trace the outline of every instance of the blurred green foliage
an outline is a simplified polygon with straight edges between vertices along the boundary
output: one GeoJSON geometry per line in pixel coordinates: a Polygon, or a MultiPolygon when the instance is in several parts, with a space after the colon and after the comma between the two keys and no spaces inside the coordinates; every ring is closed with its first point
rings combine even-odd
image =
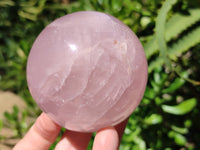
{"type": "MultiPolygon", "coordinates": [[[[55,19],[69,13],[84,10],[92,10],[101,11],[112,15],[118,18],[131,28],[139,37],[144,46],[149,65],[149,78],[144,97],[140,105],[130,117],[119,150],[151,150],[156,149],[173,150],[171,149],[191,150],[200,149],[200,101],[200,84],[199,80],[200,68],[200,0],[102,0],[76,0],[70,1],[62,0],[0,0],[0,89],[14,92],[23,97],[27,105],[27,109],[22,113],[20,119],[18,114],[20,113],[17,107],[13,106],[13,113],[5,113],[6,123],[0,121],[0,131],[3,126],[11,128],[15,133],[15,138],[23,136],[29,127],[25,121],[27,116],[37,117],[40,111],[31,97],[26,84],[26,63],[29,51],[35,39],[44,27],[55,19]]],[[[6,139],[0,135],[0,142],[6,139]]],[[[88,148],[91,150],[92,140],[88,148]]]]}

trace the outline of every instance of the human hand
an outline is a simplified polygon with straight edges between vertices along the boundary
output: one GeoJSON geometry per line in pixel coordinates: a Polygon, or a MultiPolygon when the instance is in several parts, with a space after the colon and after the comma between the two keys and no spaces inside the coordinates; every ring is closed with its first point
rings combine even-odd
{"type": "MultiPolygon", "coordinates": [[[[42,113],[38,118],[34,124],[30,129],[23,139],[16,144],[13,150],[47,150],[56,139],[61,129],[61,127],[54,122],[44,113],[42,113]]],[[[99,130],[96,135],[94,141],[93,146],[93,150],[117,150],[126,125],[128,119],[118,125],[114,127],[109,127],[99,130]]],[[[86,150],[89,142],[92,135],[92,133],[83,133],[66,130],[61,139],[56,146],[55,150],[86,150]]]]}

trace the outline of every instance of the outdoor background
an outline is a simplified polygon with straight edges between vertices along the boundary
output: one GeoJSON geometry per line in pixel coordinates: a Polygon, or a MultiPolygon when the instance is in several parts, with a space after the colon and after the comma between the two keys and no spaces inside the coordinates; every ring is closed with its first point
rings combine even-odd
{"type": "MultiPolygon", "coordinates": [[[[34,41],[43,28],[55,19],[69,13],[84,10],[94,10],[104,12],[113,15],[122,21],[134,31],[142,43],[144,47],[149,66],[148,72],[149,72],[147,88],[143,100],[139,106],[131,116],[126,129],[119,150],[200,150],[200,63],[200,0],[78,0],[0,0],[0,150],[4,150],[11,149],[16,142],[24,135],[41,112],[33,100],[28,90],[26,80],[26,67],[27,57],[34,41]]],[[[88,148],[91,149],[92,140],[88,148]]],[[[50,148],[53,149],[55,144],[50,148]]]]}

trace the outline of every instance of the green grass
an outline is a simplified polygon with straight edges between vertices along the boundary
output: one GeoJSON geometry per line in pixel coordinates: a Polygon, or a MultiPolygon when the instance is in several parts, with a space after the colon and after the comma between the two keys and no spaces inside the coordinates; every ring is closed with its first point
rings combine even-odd
{"type": "MultiPolygon", "coordinates": [[[[200,64],[200,4],[199,0],[174,0],[172,4],[169,0],[79,0],[75,0],[65,3],[60,0],[0,0],[0,90],[11,91],[22,97],[27,105],[27,107],[22,113],[14,106],[12,113],[5,113],[6,123],[0,122],[0,129],[5,125],[14,131],[16,138],[22,137],[31,126],[25,123],[26,118],[30,116],[36,118],[41,112],[33,100],[28,90],[26,80],[26,63],[29,52],[34,41],[43,28],[55,19],[69,13],[84,10],[94,10],[104,12],[112,15],[118,18],[131,28],[138,36],[144,46],[148,60],[149,68],[148,82],[144,97],[140,105],[131,116],[127,126],[120,146],[120,150],[133,150],[160,149],[169,150],[184,149],[193,150],[200,149],[200,118],[199,120],[200,112],[200,87],[199,76],[200,72],[199,68],[200,64]],[[18,114],[23,113],[19,119],[18,114]]],[[[0,134],[0,142],[7,139],[0,134]]],[[[88,149],[91,149],[92,142],[91,142],[88,149]]]]}

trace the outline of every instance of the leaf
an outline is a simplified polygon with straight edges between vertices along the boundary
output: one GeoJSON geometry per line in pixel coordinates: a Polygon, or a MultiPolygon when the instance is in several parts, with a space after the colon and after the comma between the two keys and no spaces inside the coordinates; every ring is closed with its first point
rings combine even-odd
{"type": "Polygon", "coordinates": [[[13,116],[6,111],[5,113],[4,111],[4,116],[8,121],[13,122],[14,121],[13,116]]]}
{"type": "Polygon", "coordinates": [[[174,140],[176,144],[181,146],[185,145],[186,141],[187,142],[185,137],[182,135],[178,133],[176,133],[174,137],[174,140]]]}
{"type": "Polygon", "coordinates": [[[19,5],[22,7],[28,7],[36,5],[37,1],[31,0],[33,1],[21,1],[19,5]]]}
{"type": "Polygon", "coordinates": [[[148,73],[150,73],[156,68],[158,68],[164,64],[164,61],[162,57],[158,57],[158,58],[150,63],[148,67],[148,73]]]}
{"type": "Polygon", "coordinates": [[[24,11],[31,14],[36,15],[37,15],[43,10],[41,8],[37,7],[26,7],[22,9],[24,10],[24,11]]]}
{"type": "Polygon", "coordinates": [[[151,125],[158,124],[162,122],[162,116],[157,114],[151,114],[150,116],[145,118],[144,121],[146,124],[151,125]]]}
{"type": "Polygon", "coordinates": [[[187,134],[188,133],[188,129],[186,128],[176,127],[178,126],[172,125],[171,127],[173,131],[175,131],[181,134],[187,134]]]}
{"type": "MultiPolygon", "coordinates": [[[[176,60],[178,56],[179,55],[187,51],[192,47],[199,43],[200,43],[200,27],[196,27],[198,28],[192,30],[191,32],[184,36],[182,37],[184,38],[179,39],[176,43],[172,45],[172,47],[168,49],[169,52],[168,53],[170,58],[174,60],[176,60]]],[[[163,65],[164,63],[164,59],[163,61],[162,57],[158,57],[156,60],[152,61],[149,65],[148,72],[151,73],[154,69],[159,67],[163,65]]]]}
{"type": "Polygon", "coordinates": [[[187,120],[184,122],[184,126],[187,128],[191,127],[192,125],[192,121],[191,120],[187,120]]]}
{"type": "Polygon", "coordinates": [[[16,3],[11,0],[1,0],[0,3],[1,8],[2,7],[7,5],[10,6],[14,6],[15,4],[16,3]]]}
{"type": "Polygon", "coordinates": [[[195,98],[191,98],[191,99],[186,100],[179,104],[175,106],[163,105],[161,106],[163,111],[170,114],[177,115],[183,115],[188,113],[193,110],[194,107],[196,106],[197,102],[195,98]]]}
{"type": "Polygon", "coordinates": [[[3,122],[4,121],[0,120],[0,132],[3,127],[3,122]]]}
{"type": "Polygon", "coordinates": [[[153,99],[156,95],[155,90],[154,92],[153,88],[151,88],[148,86],[147,85],[144,95],[144,97],[146,97],[150,99],[153,99]]]}
{"type": "Polygon", "coordinates": [[[186,141],[186,138],[181,134],[174,131],[170,131],[169,133],[168,131],[168,137],[174,139],[174,142],[178,145],[182,146],[185,145],[186,141]]]}
{"type": "Polygon", "coordinates": [[[156,39],[158,43],[158,45],[160,52],[160,56],[164,59],[165,63],[169,66],[168,67],[170,66],[170,62],[168,58],[167,50],[167,46],[165,38],[165,27],[167,15],[168,12],[171,8],[177,1],[178,0],[166,0],[163,5],[158,15],[155,28],[156,34],[156,39]]]}
{"type": "Polygon", "coordinates": [[[136,139],[138,137],[141,132],[141,128],[139,127],[137,127],[133,133],[132,130],[126,129],[125,130],[125,134],[124,139],[129,142],[133,142],[135,138],[136,139]],[[127,131],[128,130],[130,131],[127,131]]]}
{"type": "MultiPolygon", "coordinates": [[[[174,80],[175,81],[171,83],[170,86],[162,91],[164,93],[170,93],[176,91],[178,89],[183,85],[184,85],[185,81],[185,80],[181,78],[177,78],[174,80]]],[[[184,72],[180,74],[182,74],[182,75],[187,77],[188,75],[188,73],[186,72],[184,72]]]]}
{"type": "Polygon", "coordinates": [[[156,40],[156,36],[155,35],[151,38],[152,39],[148,41],[144,46],[145,53],[148,60],[153,54],[155,54],[158,50],[158,45],[156,40]]]}
{"type": "Polygon", "coordinates": [[[19,113],[19,109],[15,104],[13,107],[13,114],[16,115],[19,113]]]}
{"type": "Polygon", "coordinates": [[[28,20],[36,21],[37,17],[36,15],[30,14],[25,12],[21,10],[18,12],[18,15],[23,18],[30,19],[28,20]]]}
{"type": "Polygon", "coordinates": [[[122,1],[118,0],[112,0],[111,2],[112,10],[117,12],[118,11],[122,8],[122,1]]]}
{"type": "Polygon", "coordinates": [[[167,41],[168,41],[175,37],[182,32],[195,23],[200,20],[200,9],[191,9],[187,12],[189,12],[189,15],[186,15],[178,13],[174,15],[169,20],[166,25],[167,31],[165,34],[165,37],[167,41]]]}
{"type": "Polygon", "coordinates": [[[173,45],[169,50],[169,57],[172,59],[176,60],[177,56],[178,55],[182,54],[182,53],[187,51],[190,48],[194,46],[198,43],[200,43],[200,27],[197,27],[197,28],[193,30],[188,34],[186,35],[176,43],[174,44],[173,45]]]}
{"type": "MultiPolygon", "coordinates": [[[[165,34],[165,38],[167,42],[171,40],[173,38],[177,37],[178,33],[179,34],[195,23],[200,20],[200,9],[190,9],[189,12],[190,13],[189,15],[185,15],[178,13],[172,16],[166,24],[165,34]]],[[[158,52],[158,45],[156,40],[156,36],[154,33],[154,35],[144,46],[145,52],[148,60],[153,54],[154,54],[158,52]]]]}
{"type": "Polygon", "coordinates": [[[186,81],[180,78],[176,78],[174,82],[171,84],[170,85],[170,86],[162,91],[164,93],[170,93],[175,91],[182,86],[185,82],[186,81]]]}

